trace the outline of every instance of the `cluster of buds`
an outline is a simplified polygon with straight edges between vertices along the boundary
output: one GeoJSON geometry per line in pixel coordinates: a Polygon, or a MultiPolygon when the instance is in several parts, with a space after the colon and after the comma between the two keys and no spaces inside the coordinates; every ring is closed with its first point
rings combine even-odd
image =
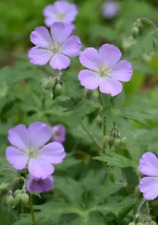
{"type": "Polygon", "coordinates": [[[132,222],[127,225],[157,225],[155,221],[151,221],[149,222],[144,222],[146,223],[142,222],[137,222],[139,223],[132,222]]]}
{"type": "Polygon", "coordinates": [[[60,71],[59,74],[57,76],[53,77],[52,76],[43,78],[41,82],[42,89],[43,87],[46,90],[52,90],[53,98],[55,98],[61,95],[62,91],[61,75],[62,75],[60,71]]]}
{"type": "Polygon", "coordinates": [[[0,190],[1,196],[3,196],[5,200],[6,205],[10,208],[13,208],[17,206],[22,204],[23,206],[27,206],[29,202],[29,196],[26,189],[25,184],[22,189],[23,190],[16,190],[14,193],[11,189],[9,183],[2,183],[0,186],[0,190]]]}
{"type": "Polygon", "coordinates": [[[124,145],[126,139],[124,136],[123,138],[115,123],[114,124],[110,134],[105,136],[104,138],[104,142],[107,144],[109,144],[110,148],[113,146],[117,148],[119,148],[124,145]]]}

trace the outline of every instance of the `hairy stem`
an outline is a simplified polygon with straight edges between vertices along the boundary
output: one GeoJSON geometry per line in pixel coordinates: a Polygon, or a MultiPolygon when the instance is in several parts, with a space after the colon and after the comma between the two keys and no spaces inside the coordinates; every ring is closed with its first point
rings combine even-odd
{"type": "Polygon", "coordinates": [[[30,211],[30,212],[32,219],[33,225],[37,225],[37,224],[34,213],[33,204],[32,197],[30,193],[28,191],[29,197],[30,211]]]}
{"type": "Polygon", "coordinates": [[[153,21],[149,19],[144,17],[145,18],[140,18],[137,20],[148,23],[153,26],[153,28],[157,30],[158,28],[153,22],[153,21]]]}
{"type": "MultiPolygon", "coordinates": [[[[105,110],[105,106],[103,97],[101,92],[99,90],[99,95],[102,103],[103,109],[103,113],[104,113],[102,121],[103,133],[103,138],[106,134],[106,123],[105,110]]],[[[105,154],[106,151],[106,144],[103,140],[103,150],[105,154]]]]}
{"type": "Polygon", "coordinates": [[[81,122],[81,125],[83,129],[91,139],[100,150],[103,151],[102,145],[101,147],[100,145],[90,132],[88,130],[85,125],[81,122]]]}

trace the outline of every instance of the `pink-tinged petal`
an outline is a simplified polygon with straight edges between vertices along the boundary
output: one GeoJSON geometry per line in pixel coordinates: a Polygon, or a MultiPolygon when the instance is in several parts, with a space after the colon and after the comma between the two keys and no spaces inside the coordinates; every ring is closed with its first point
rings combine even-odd
{"type": "Polygon", "coordinates": [[[119,62],[112,68],[112,73],[110,75],[111,78],[116,80],[126,82],[130,80],[132,76],[133,71],[131,63],[130,63],[127,61],[124,60],[119,62]]]}
{"type": "Polygon", "coordinates": [[[89,69],[98,71],[99,69],[100,62],[99,60],[99,56],[97,50],[93,48],[89,48],[85,49],[82,53],[81,51],[80,57],[79,60],[80,58],[80,63],[84,66],[89,69]]]}
{"type": "Polygon", "coordinates": [[[100,78],[98,74],[92,71],[88,70],[84,70],[80,71],[78,78],[82,86],[83,86],[88,89],[93,90],[97,88],[98,88],[100,82],[100,78]]]}
{"type": "Polygon", "coordinates": [[[158,159],[156,155],[150,152],[146,152],[148,153],[143,154],[140,160],[139,167],[140,171],[143,175],[152,176],[158,176],[158,159]]]}
{"type": "Polygon", "coordinates": [[[30,160],[28,164],[28,170],[30,174],[34,177],[38,179],[45,179],[54,172],[54,168],[52,164],[42,159],[38,158],[33,158],[31,159],[30,160]]]}
{"type": "Polygon", "coordinates": [[[70,24],[66,24],[62,22],[55,22],[51,27],[51,33],[53,41],[57,43],[64,43],[65,40],[72,34],[74,27],[74,26],[70,24]]]}
{"type": "Polygon", "coordinates": [[[31,124],[28,128],[29,133],[30,137],[31,146],[36,147],[41,147],[45,144],[51,139],[52,135],[52,131],[51,126],[50,128],[47,124],[40,122],[35,122],[31,124]]]}
{"type": "Polygon", "coordinates": [[[70,65],[70,60],[67,56],[60,54],[55,54],[50,61],[50,66],[54,69],[60,70],[65,69],[70,65]]]}
{"type": "Polygon", "coordinates": [[[38,47],[47,47],[51,45],[52,41],[50,34],[47,28],[43,26],[39,27],[38,27],[31,33],[30,38],[32,43],[38,47]]]}
{"type": "Polygon", "coordinates": [[[64,43],[61,49],[61,51],[62,53],[71,57],[75,57],[79,55],[80,53],[80,52],[82,45],[80,40],[79,37],[78,37],[74,35],[70,37],[69,37],[64,43]]]}
{"type": "Polygon", "coordinates": [[[11,144],[20,149],[25,151],[28,148],[30,140],[29,138],[29,134],[27,128],[23,125],[21,124],[9,130],[9,132],[8,139],[11,144]]]}
{"type": "Polygon", "coordinates": [[[41,160],[42,159],[46,161],[54,164],[58,164],[62,162],[66,155],[63,145],[57,142],[53,142],[51,143],[50,143],[42,148],[38,155],[38,158],[39,156],[41,160]]]}
{"type": "Polygon", "coordinates": [[[119,82],[115,80],[107,78],[102,78],[102,80],[100,82],[99,88],[102,93],[110,94],[111,96],[115,96],[119,94],[122,90],[122,84],[119,82]]]}
{"type": "Polygon", "coordinates": [[[145,177],[140,180],[140,184],[139,186],[140,190],[143,194],[143,197],[148,200],[152,200],[158,197],[158,177],[145,177]]]}
{"type": "Polygon", "coordinates": [[[49,50],[42,49],[35,47],[34,47],[29,51],[28,55],[30,62],[36,65],[43,65],[47,64],[51,57],[52,57],[53,53],[49,50]]]}
{"type": "Polygon", "coordinates": [[[51,175],[49,176],[45,179],[37,179],[31,176],[29,178],[27,181],[27,189],[29,192],[40,193],[47,191],[49,191],[54,185],[54,181],[51,175]]]}
{"type": "Polygon", "coordinates": [[[120,60],[121,56],[121,52],[116,46],[109,44],[105,44],[101,46],[99,50],[99,55],[101,63],[104,64],[108,67],[110,67],[114,65],[120,60]]]}
{"type": "Polygon", "coordinates": [[[16,170],[21,170],[25,168],[27,164],[28,160],[28,156],[22,151],[21,151],[18,149],[14,147],[11,147],[11,146],[7,148],[6,153],[6,157],[8,161],[12,164],[13,168],[18,169],[16,170]]]}

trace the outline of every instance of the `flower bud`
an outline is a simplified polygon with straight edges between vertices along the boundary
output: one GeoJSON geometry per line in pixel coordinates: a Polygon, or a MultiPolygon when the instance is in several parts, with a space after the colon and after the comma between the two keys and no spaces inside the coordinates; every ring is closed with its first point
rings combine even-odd
{"type": "Polygon", "coordinates": [[[20,193],[21,193],[21,190],[17,189],[19,190],[17,190],[14,192],[14,196],[15,196],[20,193]]]}
{"type": "Polygon", "coordinates": [[[135,225],[144,225],[144,223],[140,222],[139,222],[135,225]]]}
{"type": "Polygon", "coordinates": [[[54,87],[55,83],[55,81],[53,77],[46,77],[48,78],[43,78],[41,82],[41,86],[46,89],[50,89],[54,87]]]}
{"type": "Polygon", "coordinates": [[[9,184],[9,183],[2,183],[0,186],[0,191],[2,194],[6,194],[4,193],[8,190],[9,184]]]}
{"type": "Polygon", "coordinates": [[[133,222],[132,222],[127,225],[137,225],[133,222]]]}
{"type": "Polygon", "coordinates": [[[109,143],[110,139],[111,141],[111,136],[109,135],[105,135],[104,138],[104,142],[105,144],[109,143]]]}
{"type": "Polygon", "coordinates": [[[145,222],[144,225],[150,225],[150,222],[145,222]]]}
{"type": "Polygon", "coordinates": [[[114,141],[114,146],[119,148],[121,145],[121,139],[120,138],[116,138],[114,141]]]}
{"type": "Polygon", "coordinates": [[[23,204],[24,205],[28,205],[29,201],[29,197],[27,193],[23,193],[21,197],[21,201],[23,204]]]}
{"type": "Polygon", "coordinates": [[[62,92],[62,86],[59,82],[58,84],[56,84],[54,88],[54,92],[55,96],[60,96],[62,92]]]}
{"type": "Polygon", "coordinates": [[[139,33],[139,28],[135,26],[132,28],[132,34],[133,38],[134,38],[138,37],[139,33]]]}
{"type": "Polygon", "coordinates": [[[21,202],[22,198],[22,193],[18,193],[15,197],[15,206],[16,206],[21,202]]]}
{"type": "Polygon", "coordinates": [[[6,202],[9,207],[13,207],[14,203],[14,197],[11,195],[9,195],[8,197],[7,195],[6,202]]]}
{"type": "Polygon", "coordinates": [[[97,115],[96,119],[95,117],[95,122],[100,126],[102,123],[102,119],[100,115],[97,115]]]}

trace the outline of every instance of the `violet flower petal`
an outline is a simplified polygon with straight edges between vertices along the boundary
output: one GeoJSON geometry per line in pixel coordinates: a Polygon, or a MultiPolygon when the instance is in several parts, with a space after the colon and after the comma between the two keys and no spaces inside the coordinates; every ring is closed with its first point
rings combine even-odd
{"type": "Polygon", "coordinates": [[[52,131],[51,127],[50,127],[44,123],[40,122],[35,122],[31,124],[28,128],[29,133],[30,137],[30,139],[32,146],[37,147],[41,147],[45,144],[51,139],[52,135],[52,131]]]}
{"type": "Polygon", "coordinates": [[[18,169],[16,170],[21,170],[25,168],[27,164],[28,160],[28,157],[26,153],[14,147],[11,147],[11,146],[7,148],[6,153],[6,157],[8,161],[12,164],[13,168],[18,169]]]}
{"type": "Polygon", "coordinates": [[[30,174],[34,177],[41,179],[45,179],[54,172],[54,168],[52,164],[47,161],[44,160],[39,157],[37,158],[31,158],[28,165],[28,170],[30,174]]]}
{"type": "Polygon", "coordinates": [[[100,82],[100,78],[97,73],[94,72],[89,70],[83,70],[81,71],[80,71],[79,75],[79,79],[82,86],[86,87],[88,89],[93,90],[97,88],[98,88],[100,82]]]}
{"type": "Polygon", "coordinates": [[[82,47],[80,39],[76,36],[74,35],[70,37],[64,42],[64,43],[61,48],[61,52],[66,55],[71,57],[75,57],[79,55],[80,53],[81,47],[82,47]]]}
{"type": "Polygon", "coordinates": [[[9,133],[8,138],[9,142],[16,147],[22,150],[26,150],[28,148],[30,140],[29,138],[29,134],[27,129],[25,125],[20,124],[15,127],[9,130],[9,133]]]}
{"type": "Polygon", "coordinates": [[[102,78],[102,82],[101,80],[100,83],[99,88],[102,93],[110,94],[111,96],[115,96],[119,94],[122,90],[122,84],[119,82],[115,80],[107,78],[102,78]]]}
{"type": "Polygon", "coordinates": [[[51,33],[53,41],[58,43],[62,43],[72,34],[74,27],[75,26],[73,26],[70,24],[65,24],[62,22],[57,22],[53,23],[53,24],[50,29],[51,29],[51,33]]]}
{"type": "Polygon", "coordinates": [[[55,142],[51,142],[53,143],[49,143],[49,144],[44,146],[39,153],[39,158],[45,161],[49,162],[53,164],[58,164],[62,162],[66,155],[64,148],[61,143],[55,142]]]}
{"type": "Polygon", "coordinates": [[[120,81],[126,82],[130,80],[132,76],[133,71],[132,66],[128,61],[123,60],[117,63],[117,64],[113,66],[112,71],[111,75],[110,73],[110,78],[113,79],[120,81]]]}
{"type": "Polygon", "coordinates": [[[121,56],[121,51],[116,46],[109,44],[105,44],[101,46],[99,50],[99,55],[101,63],[107,65],[105,66],[110,67],[114,65],[120,60],[121,56]]]}
{"type": "Polygon", "coordinates": [[[95,71],[99,70],[99,63],[100,65],[99,56],[97,50],[94,48],[86,48],[85,50],[80,53],[80,63],[87,68],[91,70],[97,70],[95,71]]]}
{"type": "Polygon", "coordinates": [[[147,153],[143,154],[140,160],[140,164],[139,165],[140,171],[143,175],[152,176],[158,176],[158,160],[157,156],[153,153],[149,152],[145,152],[147,153]]]}
{"type": "Polygon", "coordinates": [[[70,65],[70,59],[66,56],[58,53],[56,54],[51,58],[50,62],[50,66],[54,69],[60,70],[65,69],[70,65]]]}
{"type": "Polygon", "coordinates": [[[35,30],[31,33],[30,38],[32,43],[38,47],[47,47],[51,45],[52,41],[50,34],[47,28],[43,26],[35,28],[35,30]]]}
{"type": "Polygon", "coordinates": [[[28,55],[30,62],[36,65],[44,65],[48,63],[51,58],[53,54],[52,51],[44,49],[41,49],[37,47],[33,47],[29,52],[28,55]]]}
{"type": "Polygon", "coordinates": [[[49,176],[45,179],[37,179],[31,176],[29,178],[27,181],[27,189],[29,192],[40,193],[47,191],[49,191],[54,185],[54,181],[51,175],[49,176]]]}
{"type": "Polygon", "coordinates": [[[145,177],[140,180],[140,184],[139,186],[140,190],[143,194],[144,198],[148,200],[152,200],[158,197],[158,177],[145,177]]]}

